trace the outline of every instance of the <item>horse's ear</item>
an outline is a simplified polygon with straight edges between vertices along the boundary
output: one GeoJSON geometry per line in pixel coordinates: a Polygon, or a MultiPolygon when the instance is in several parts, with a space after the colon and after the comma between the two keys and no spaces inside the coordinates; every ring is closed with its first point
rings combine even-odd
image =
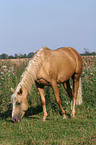
{"type": "Polygon", "coordinates": [[[20,87],[18,94],[18,95],[22,95],[23,91],[22,87],[20,87]]]}
{"type": "Polygon", "coordinates": [[[14,93],[14,89],[12,88],[11,87],[11,92],[14,93]]]}

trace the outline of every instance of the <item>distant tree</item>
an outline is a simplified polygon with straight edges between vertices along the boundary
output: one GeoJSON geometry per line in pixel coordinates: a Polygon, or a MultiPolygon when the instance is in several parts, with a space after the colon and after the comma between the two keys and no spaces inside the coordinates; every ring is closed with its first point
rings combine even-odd
{"type": "Polygon", "coordinates": [[[8,55],[5,53],[4,52],[1,56],[2,59],[8,59],[8,55]]]}
{"type": "Polygon", "coordinates": [[[15,55],[14,55],[16,59],[20,57],[15,53],[15,55]]]}
{"type": "Polygon", "coordinates": [[[14,59],[14,56],[10,55],[8,58],[10,59],[14,59]]]}
{"type": "Polygon", "coordinates": [[[28,55],[24,54],[25,55],[21,54],[17,54],[16,52],[14,56],[10,55],[9,57],[6,53],[4,53],[1,55],[0,56],[1,59],[9,59],[7,58],[12,59],[25,58],[32,58],[34,54],[34,52],[30,52],[28,55]]]}
{"type": "Polygon", "coordinates": [[[28,56],[25,54],[24,53],[23,58],[26,58],[28,56]]]}
{"type": "Polygon", "coordinates": [[[96,52],[93,52],[90,54],[95,55],[96,55],[96,52]]]}
{"type": "Polygon", "coordinates": [[[85,47],[84,50],[86,52],[83,52],[87,55],[89,55],[89,51],[87,47],[87,50],[85,47]]]}
{"type": "Polygon", "coordinates": [[[18,57],[19,55],[19,58],[22,58],[23,55],[19,53],[18,57]]]}
{"type": "Polygon", "coordinates": [[[28,58],[29,58],[33,57],[34,53],[35,52],[31,52],[28,54],[28,58]]]}

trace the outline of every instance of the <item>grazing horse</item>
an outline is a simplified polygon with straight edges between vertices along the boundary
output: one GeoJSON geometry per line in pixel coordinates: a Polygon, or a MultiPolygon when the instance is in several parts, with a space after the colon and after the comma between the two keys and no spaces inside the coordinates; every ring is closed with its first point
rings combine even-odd
{"type": "Polygon", "coordinates": [[[62,112],[63,118],[64,120],[66,117],[65,112],[63,109],[59,95],[59,91],[58,86],[59,83],[63,83],[66,90],[71,100],[71,106],[72,112],[71,116],[74,117],[75,115],[75,103],[79,104],[79,106],[82,102],[82,96],[81,81],[82,63],[82,59],[79,53],[74,49],[70,47],[65,47],[59,48],[55,50],[52,50],[46,47],[43,47],[35,53],[33,57],[29,62],[28,66],[26,68],[24,73],[22,74],[20,82],[17,87],[15,91],[11,87],[11,90],[13,93],[11,100],[13,104],[12,117],[12,119],[15,123],[15,121],[20,122],[25,112],[28,108],[28,104],[27,97],[30,92],[32,85],[32,84],[36,84],[36,88],[37,87],[41,97],[41,99],[43,110],[43,121],[45,121],[47,114],[45,102],[45,98],[44,87],[45,85],[49,85],[53,88],[56,99],[57,102],[62,112]],[[72,78],[73,82],[73,93],[70,86],[69,79],[72,78]]]}

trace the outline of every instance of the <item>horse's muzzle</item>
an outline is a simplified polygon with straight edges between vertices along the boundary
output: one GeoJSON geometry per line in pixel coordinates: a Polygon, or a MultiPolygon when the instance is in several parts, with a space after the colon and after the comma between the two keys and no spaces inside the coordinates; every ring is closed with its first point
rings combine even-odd
{"type": "Polygon", "coordinates": [[[22,121],[22,119],[21,118],[17,119],[19,118],[14,118],[13,116],[12,121],[13,123],[18,122],[18,123],[22,121]]]}

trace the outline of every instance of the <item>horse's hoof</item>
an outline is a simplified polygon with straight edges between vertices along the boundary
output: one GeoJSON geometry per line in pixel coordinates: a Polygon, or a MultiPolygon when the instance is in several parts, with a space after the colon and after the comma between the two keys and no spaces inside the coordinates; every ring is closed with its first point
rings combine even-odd
{"type": "Polygon", "coordinates": [[[71,114],[71,118],[75,118],[75,115],[71,114]]]}
{"type": "Polygon", "coordinates": [[[63,114],[63,119],[66,119],[67,118],[65,114],[63,114]]]}
{"type": "Polygon", "coordinates": [[[45,115],[42,119],[42,121],[45,121],[46,119],[45,115]]]}

